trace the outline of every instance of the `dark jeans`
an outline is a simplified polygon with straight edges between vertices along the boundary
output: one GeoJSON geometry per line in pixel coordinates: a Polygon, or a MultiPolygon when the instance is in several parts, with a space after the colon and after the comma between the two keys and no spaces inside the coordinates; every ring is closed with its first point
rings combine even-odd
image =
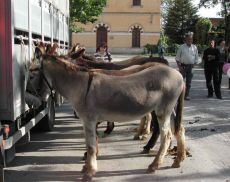
{"type": "Polygon", "coordinates": [[[219,68],[206,68],[204,69],[206,81],[206,85],[208,89],[208,94],[209,96],[213,96],[213,84],[214,86],[215,95],[218,97],[221,96],[219,77],[219,68]],[[212,81],[213,79],[213,83],[212,85],[212,81]]]}
{"type": "Polygon", "coordinates": [[[181,73],[183,77],[186,81],[186,88],[185,97],[189,96],[189,92],[191,87],[192,77],[193,79],[193,74],[192,70],[193,66],[192,64],[183,64],[180,66],[184,69],[180,71],[182,72],[181,73]]]}

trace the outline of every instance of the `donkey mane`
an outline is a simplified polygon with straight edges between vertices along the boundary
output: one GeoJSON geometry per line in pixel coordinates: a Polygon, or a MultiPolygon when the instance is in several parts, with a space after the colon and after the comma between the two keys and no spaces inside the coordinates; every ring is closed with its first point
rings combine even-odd
{"type": "Polygon", "coordinates": [[[90,69],[89,71],[94,75],[99,73],[100,74],[108,75],[113,76],[125,76],[137,73],[138,72],[142,71],[148,68],[158,66],[156,65],[161,66],[166,66],[160,63],[156,63],[150,62],[151,63],[146,63],[142,65],[138,65],[138,67],[129,69],[127,70],[113,70],[97,69],[90,69]]]}
{"type": "MultiPolygon", "coordinates": [[[[67,71],[79,72],[79,71],[83,72],[87,72],[92,76],[96,76],[94,75],[101,74],[111,76],[125,76],[137,73],[151,67],[160,66],[166,66],[168,65],[157,62],[148,62],[142,65],[138,65],[138,67],[129,69],[130,70],[108,70],[99,68],[91,69],[88,68],[89,65],[86,62],[86,65],[84,61],[85,59],[83,58],[79,58],[80,61],[82,59],[82,65],[81,65],[71,62],[64,57],[63,56],[45,55],[44,58],[51,61],[61,65],[64,66],[67,71]]],[[[104,63],[101,65],[105,65],[104,63]]]]}
{"type": "Polygon", "coordinates": [[[44,59],[47,60],[54,62],[57,64],[61,65],[68,71],[73,71],[77,72],[79,71],[88,72],[89,70],[89,69],[83,66],[79,66],[71,62],[66,60],[64,57],[60,56],[48,55],[44,55],[44,59]]]}

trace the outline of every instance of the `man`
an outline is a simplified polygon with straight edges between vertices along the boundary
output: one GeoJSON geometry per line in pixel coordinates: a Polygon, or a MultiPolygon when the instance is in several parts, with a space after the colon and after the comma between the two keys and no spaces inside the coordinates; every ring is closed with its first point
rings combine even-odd
{"type": "Polygon", "coordinates": [[[219,52],[220,52],[219,65],[219,83],[221,87],[222,75],[222,71],[224,63],[228,62],[227,61],[227,48],[225,46],[225,42],[223,39],[220,43],[219,52]]]}
{"type": "Polygon", "coordinates": [[[193,76],[193,70],[194,64],[197,64],[198,62],[198,51],[197,47],[193,44],[193,34],[192,32],[188,32],[185,36],[185,44],[181,45],[178,50],[176,56],[176,61],[178,65],[179,69],[179,70],[186,81],[186,85],[185,100],[190,100],[189,93],[191,87],[191,83],[193,76]]]}
{"type": "Polygon", "coordinates": [[[160,58],[164,58],[165,48],[163,44],[161,42],[158,46],[158,54],[160,58]]]}
{"type": "Polygon", "coordinates": [[[204,52],[203,56],[204,64],[204,70],[206,81],[206,85],[208,89],[208,98],[213,97],[213,90],[212,79],[213,77],[213,81],[215,94],[218,99],[222,99],[220,88],[219,75],[219,63],[220,53],[218,49],[216,48],[215,47],[215,41],[213,40],[211,40],[209,44],[209,48],[207,48],[204,52]]]}

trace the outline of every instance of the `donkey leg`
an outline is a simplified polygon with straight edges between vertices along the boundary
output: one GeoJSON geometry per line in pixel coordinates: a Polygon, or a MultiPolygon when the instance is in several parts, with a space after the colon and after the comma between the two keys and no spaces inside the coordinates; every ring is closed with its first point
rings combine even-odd
{"type": "Polygon", "coordinates": [[[152,130],[152,135],[148,142],[143,148],[142,154],[143,153],[149,153],[149,150],[153,148],[155,145],[159,136],[160,132],[159,126],[156,114],[154,113],[156,112],[152,112],[151,114],[152,120],[151,118],[151,123],[150,123],[152,130]]]}
{"type": "Polygon", "coordinates": [[[143,140],[147,138],[147,137],[150,133],[151,122],[152,118],[151,113],[147,114],[145,118],[146,118],[145,122],[145,126],[143,132],[142,140],[143,138],[143,140]]]}
{"type": "Polygon", "coordinates": [[[84,121],[84,127],[86,142],[87,154],[87,158],[84,166],[83,167],[82,172],[84,173],[83,176],[83,181],[88,181],[92,180],[92,176],[96,173],[97,169],[96,152],[97,154],[97,144],[96,137],[97,139],[96,132],[96,122],[84,121]]]}
{"type": "Polygon", "coordinates": [[[142,118],[141,119],[139,126],[139,127],[136,134],[134,136],[134,140],[140,140],[140,136],[144,133],[143,132],[146,120],[146,116],[142,118]]]}
{"type": "Polygon", "coordinates": [[[169,115],[162,117],[158,117],[159,124],[161,137],[161,143],[160,148],[152,164],[150,164],[148,168],[148,172],[154,172],[162,163],[165,155],[166,155],[168,147],[169,147],[172,136],[170,125],[170,115],[168,116],[169,115]]]}
{"type": "Polygon", "coordinates": [[[107,123],[107,127],[105,131],[104,130],[104,134],[109,134],[113,131],[115,124],[114,126],[114,122],[112,122],[108,121],[107,123]]]}
{"type": "Polygon", "coordinates": [[[185,130],[183,126],[182,126],[178,132],[178,133],[175,134],[175,135],[177,142],[177,156],[172,165],[173,168],[176,168],[180,167],[180,163],[186,158],[185,141],[185,130]]]}
{"type": "MultiPolygon", "coordinates": [[[[99,144],[99,139],[97,129],[96,131],[96,135],[97,133],[96,140],[96,155],[97,157],[99,153],[98,142],[99,144]]],[[[85,152],[83,157],[82,160],[86,160],[87,158],[87,152],[85,152]]],[[[98,124],[97,122],[97,124],[96,127],[98,124]]]]}

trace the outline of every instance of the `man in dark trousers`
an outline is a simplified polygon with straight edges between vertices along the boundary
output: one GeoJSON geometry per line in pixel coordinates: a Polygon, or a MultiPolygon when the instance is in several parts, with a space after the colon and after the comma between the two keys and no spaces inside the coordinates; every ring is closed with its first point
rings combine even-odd
{"type": "Polygon", "coordinates": [[[219,75],[219,63],[220,53],[218,49],[216,48],[215,47],[215,41],[213,40],[211,40],[209,44],[209,48],[207,48],[204,52],[203,56],[204,64],[204,70],[206,81],[206,85],[208,89],[208,98],[213,97],[213,86],[214,83],[214,88],[215,94],[218,99],[222,99],[220,88],[219,75]],[[213,78],[213,83],[212,85],[212,80],[213,78]]]}
{"type": "Polygon", "coordinates": [[[185,34],[185,43],[179,47],[178,51],[177,49],[176,59],[175,57],[179,70],[181,73],[186,82],[186,89],[185,96],[185,100],[190,100],[189,94],[191,86],[191,84],[193,76],[193,69],[194,65],[198,63],[198,51],[197,47],[193,44],[193,32],[189,32],[185,34]]]}

